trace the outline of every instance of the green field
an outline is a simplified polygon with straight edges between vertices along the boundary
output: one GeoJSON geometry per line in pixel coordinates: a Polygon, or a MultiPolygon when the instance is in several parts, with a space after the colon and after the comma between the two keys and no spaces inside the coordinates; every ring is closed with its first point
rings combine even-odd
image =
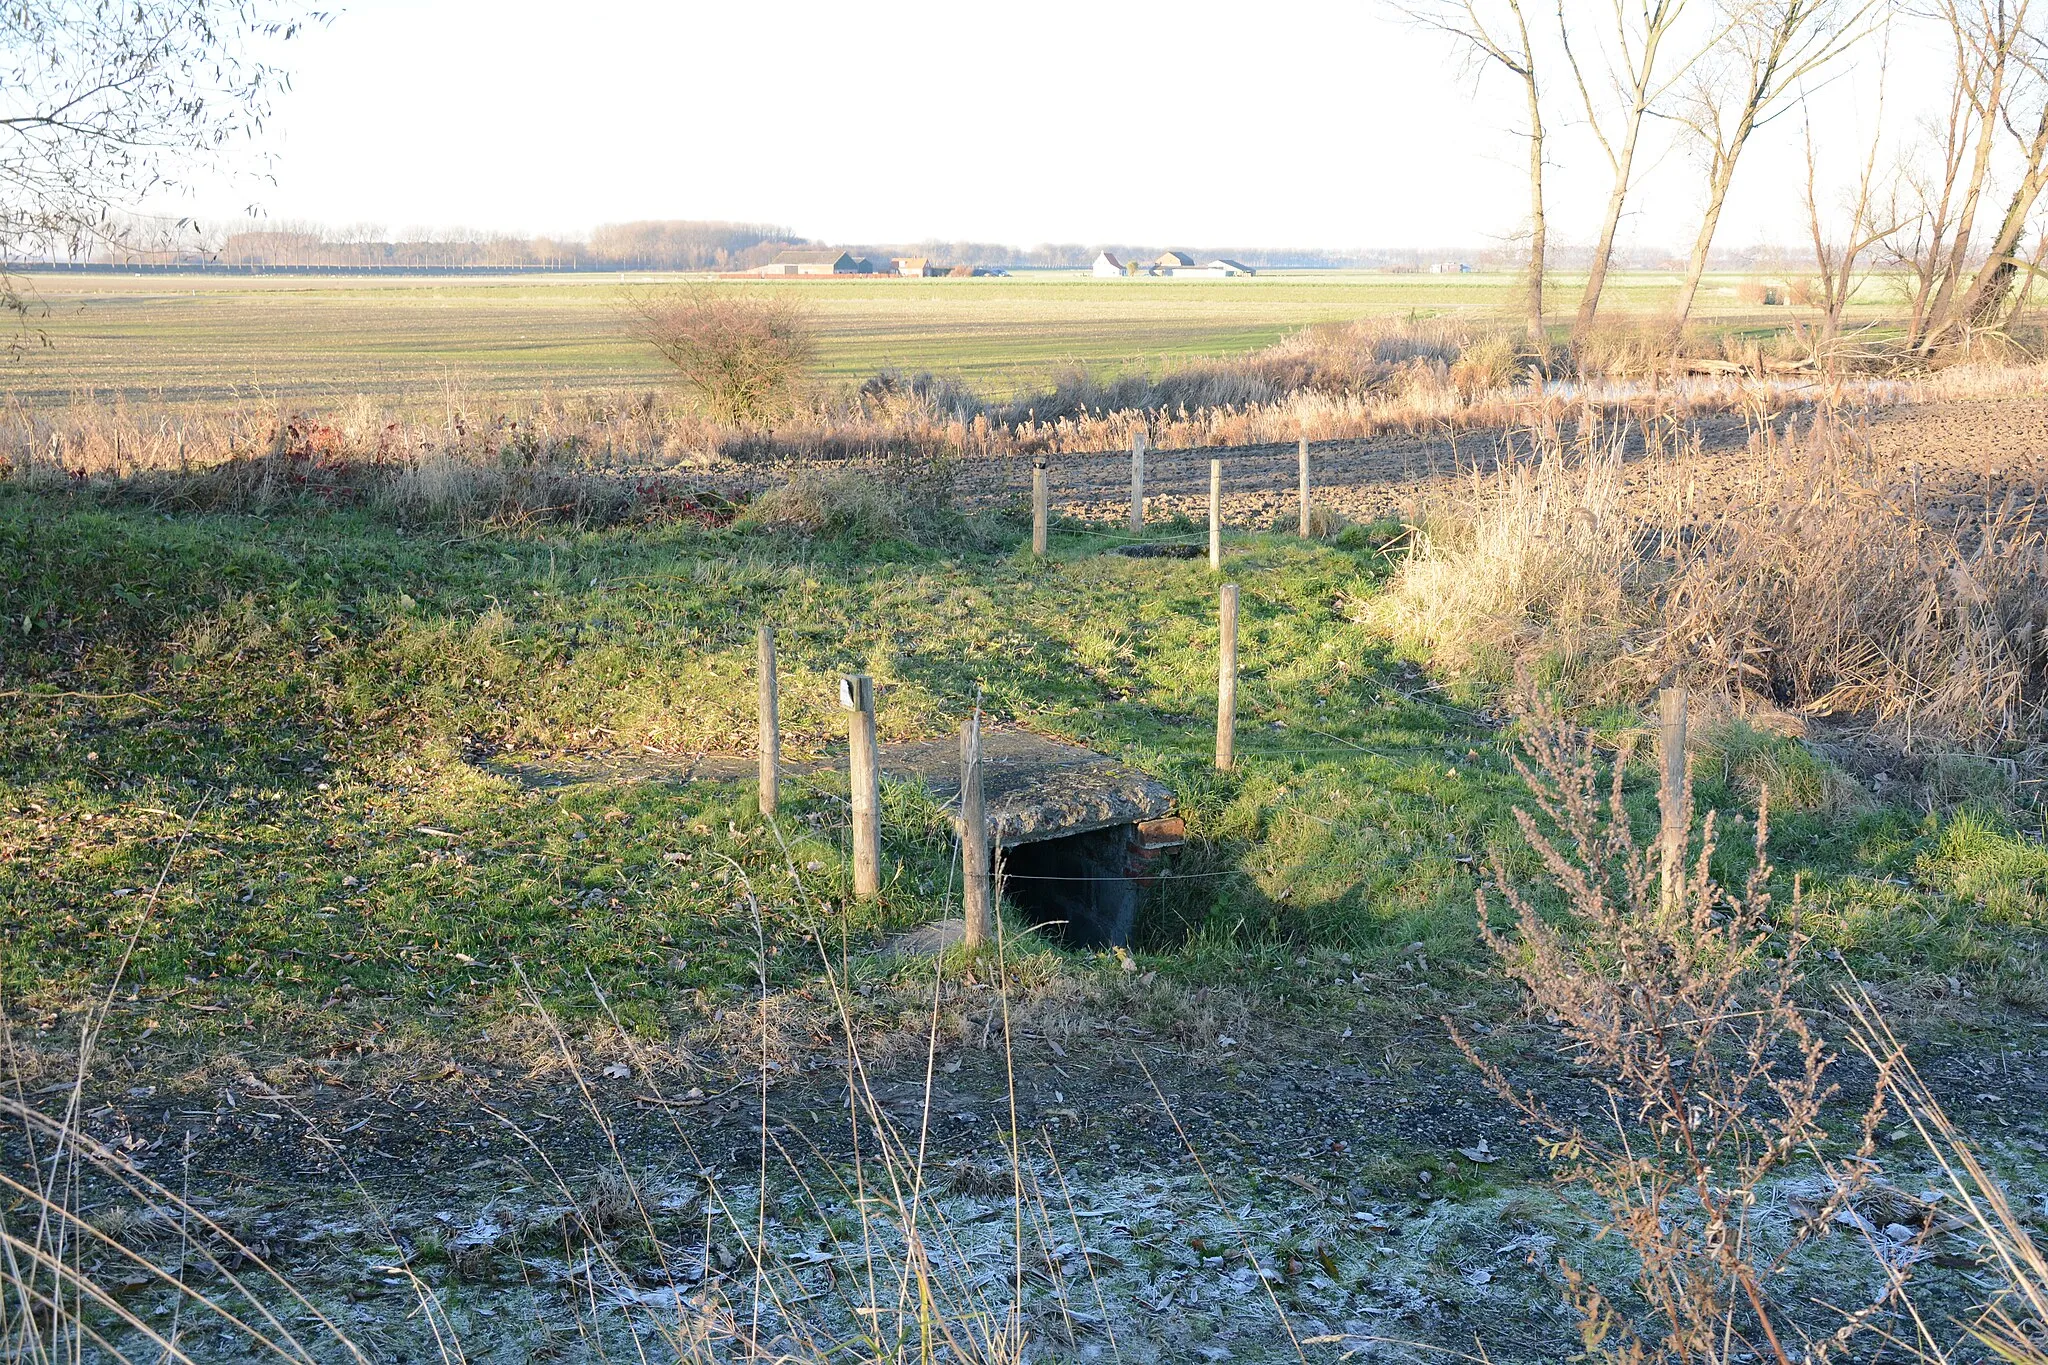
{"type": "MultiPolygon", "coordinates": [[[[49,338],[14,363],[9,389],[37,405],[91,396],[140,403],[287,401],[319,405],[367,395],[392,404],[438,405],[451,387],[464,394],[506,396],[647,385],[662,378],[656,357],[629,336],[623,306],[631,295],[675,283],[663,277],[332,278],[95,276],[34,278],[43,310],[32,321],[49,338]]],[[[821,378],[840,383],[891,367],[958,376],[996,395],[1014,395],[1074,366],[1118,370],[1251,350],[1307,324],[1381,316],[1513,315],[1521,282],[1509,273],[1441,276],[1329,271],[1268,274],[1245,280],[1098,280],[1073,272],[1030,273],[998,279],[745,282],[716,287],[797,291],[813,308],[821,335],[821,378]]],[[[1609,313],[1648,317],[1665,305],[1676,283],[1673,275],[1621,275],[1610,284],[1609,313]]],[[[1703,317],[1784,324],[1803,309],[1742,310],[1735,298],[1737,276],[1711,278],[1701,302],[1703,317]]],[[[1568,307],[1577,281],[1557,279],[1552,298],[1568,307]]]]}

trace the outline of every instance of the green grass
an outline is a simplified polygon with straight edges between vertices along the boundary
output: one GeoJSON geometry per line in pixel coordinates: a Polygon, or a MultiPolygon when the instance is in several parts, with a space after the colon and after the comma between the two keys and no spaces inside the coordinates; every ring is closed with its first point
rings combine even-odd
{"type": "MultiPolygon", "coordinates": [[[[26,354],[9,384],[23,399],[47,404],[87,392],[131,402],[333,404],[362,395],[423,410],[441,406],[448,392],[503,398],[652,384],[663,378],[654,355],[627,334],[621,303],[659,277],[556,276],[489,279],[136,277],[97,275],[32,279],[48,312],[35,320],[53,344],[26,354]]],[[[827,384],[855,380],[888,367],[958,376],[1001,396],[1025,391],[1076,365],[1121,370],[1252,350],[1310,323],[1443,312],[1514,316],[1520,285],[1513,274],[1440,276],[1331,271],[1268,274],[1245,280],[1098,280],[1067,272],[978,280],[896,280],[728,283],[716,287],[794,290],[814,309],[822,336],[820,376],[827,384]]],[[[1667,305],[1677,279],[1666,273],[1618,275],[1608,286],[1611,317],[1648,316],[1667,305]]],[[[1804,309],[1743,310],[1733,297],[1737,276],[1710,278],[1699,308],[1706,318],[1783,325],[1804,309]]],[[[1560,276],[1554,298],[1567,307],[1577,281],[1560,276]]]]}
{"type": "MultiPolygon", "coordinates": [[[[1286,969],[1297,953],[1387,971],[1477,966],[1472,892],[1493,849],[1530,872],[1510,817],[1521,792],[1496,729],[1428,699],[1344,605],[1380,588],[1381,554],[1254,536],[1235,542],[1227,571],[1243,588],[1240,767],[1220,774],[1208,762],[1214,695],[1214,580],[1201,562],[1123,559],[1066,530],[1043,565],[1018,552],[1024,528],[992,519],[863,547],[758,529],[673,528],[535,537],[407,534],[359,513],[167,517],[144,508],[0,491],[1,685],[0,986],[16,1006],[59,1013],[102,990],[160,875],[166,889],[138,938],[128,1027],[237,1020],[470,1031],[518,1008],[526,988],[575,1016],[596,1009],[595,985],[642,1028],[710,1015],[752,989],[757,928],[742,883],[755,888],[772,980],[798,995],[817,989],[816,930],[859,950],[948,910],[954,878],[946,817],[919,791],[889,792],[882,900],[849,905],[841,780],[805,778],[771,830],[744,783],[523,790],[465,756],[736,749],[752,734],[752,632],[763,618],[779,626],[789,747],[817,751],[842,734],[831,680],[847,669],[876,675],[884,737],[949,734],[978,693],[989,712],[1126,757],[1178,790],[1193,838],[1184,879],[1159,897],[1141,951],[1169,979],[1250,989],[1281,1006],[1315,1007],[1316,975],[1286,969]]],[[[1785,812],[1773,841],[1785,877],[1802,876],[1808,930],[1875,977],[1963,973],[1984,995],[2038,1005],[2048,860],[2000,816],[1974,808],[1953,817],[1785,812]]],[[[1113,961],[1039,952],[1027,976],[1115,971],[1113,961]]],[[[1708,797],[1738,811],[1743,795],[1726,784],[1708,797]]],[[[861,980],[899,969],[864,960],[861,980]]]]}

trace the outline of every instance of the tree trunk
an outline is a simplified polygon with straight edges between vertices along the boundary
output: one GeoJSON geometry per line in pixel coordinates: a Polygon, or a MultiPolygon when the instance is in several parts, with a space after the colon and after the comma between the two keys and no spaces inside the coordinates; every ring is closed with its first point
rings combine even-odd
{"type": "Polygon", "coordinates": [[[1627,138],[1616,161],[1614,182],[1602,228],[1595,247],[1584,292],[1581,299],[1573,329],[1573,342],[1583,341],[1590,332],[1596,319],[1620,218],[1624,209],[1632,174],[1632,162],[1641,119],[1640,112],[1632,115],[1627,138]]]}
{"type": "Polygon", "coordinates": [[[1529,175],[1531,206],[1530,256],[1526,292],[1526,323],[1529,339],[1537,348],[1540,355],[1548,353],[1544,308],[1544,283],[1547,264],[1547,233],[1543,173],[1545,135],[1538,86],[1532,69],[1525,83],[1531,121],[1529,175]]]}
{"type": "Polygon", "coordinates": [[[2027,221],[2048,180],[2048,167],[2044,167],[2044,158],[2048,158],[2048,107],[2044,108],[2029,148],[2025,174],[2015,190],[1988,251],[1985,263],[1957,314],[1965,325],[1973,328],[1987,326],[1998,313],[2012,287],[2017,270],[2015,255],[2027,221]]]}
{"type": "MultiPolygon", "coordinates": [[[[1674,343],[1684,330],[1706,267],[1708,254],[1716,233],[1732,178],[1740,145],[1739,140],[1721,166],[1717,167],[1710,183],[1709,199],[1688,260],[1687,268],[1670,324],[1674,343]]],[[[1748,131],[1745,127],[1740,137],[1746,138],[1748,131]]]]}
{"type": "Polygon", "coordinates": [[[1916,349],[1926,350],[1948,327],[1953,317],[1950,307],[1974,231],[1975,214],[1985,187],[1998,128],[1997,112],[2004,97],[2004,49],[1990,74],[1986,97],[1980,107],[1977,144],[1947,260],[1939,265],[1932,293],[1910,339],[1916,349]]]}

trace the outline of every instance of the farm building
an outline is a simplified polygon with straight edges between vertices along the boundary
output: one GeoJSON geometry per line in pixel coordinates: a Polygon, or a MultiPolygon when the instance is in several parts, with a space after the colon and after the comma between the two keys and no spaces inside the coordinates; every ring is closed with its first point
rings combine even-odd
{"type": "Polygon", "coordinates": [[[1156,269],[1163,273],[1171,273],[1176,270],[1190,268],[1195,265],[1194,257],[1184,252],[1170,250],[1161,254],[1154,263],[1156,269]]]}
{"type": "Polygon", "coordinates": [[[1120,278],[1126,273],[1124,265],[1110,251],[1104,250],[1095,258],[1092,267],[1093,276],[1107,278],[1120,278]]]}
{"type": "Polygon", "coordinates": [[[844,252],[827,249],[800,248],[781,251],[770,263],[755,269],[755,274],[780,276],[819,276],[863,274],[863,263],[844,252]]]}
{"type": "Polygon", "coordinates": [[[927,257],[906,257],[896,259],[894,263],[898,275],[906,277],[927,277],[940,273],[927,257]]]}

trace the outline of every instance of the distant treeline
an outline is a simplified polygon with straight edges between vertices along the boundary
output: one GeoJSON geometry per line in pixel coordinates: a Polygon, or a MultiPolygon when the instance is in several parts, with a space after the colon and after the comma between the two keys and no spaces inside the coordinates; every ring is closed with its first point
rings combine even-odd
{"type": "Polygon", "coordinates": [[[539,268],[543,269],[734,270],[765,263],[779,250],[806,242],[786,229],[770,225],[715,222],[664,221],[609,224],[596,228],[587,240],[521,237],[479,233],[422,234],[395,240],[367,232],[293,226],[227,234],[215,249],[195,253],[231,266],[379,268],[539,268]]]}
{"type": "MultiPolygon", "coordinates": [[[[1037,245],[1029,248],[971,240],[851,244],[814,241],[772,224],[669,220],[598,225],[586,239],[534,237],[471,231],[386,233],[382,228],[290,223],[169,242],[138,232],[125,244],[104,247],[91,262],[44,262],[43,268],[141,267],[295,271],[565,270],[740,271],[764,264],[785,248],[830,246],[877,260],[922,256],[940,264],[1021,268],[1085,268],[1105,249],[1122,259],[1150,259],[1171,248],[1202,259],[1229,258],[1261,268],[1373,268],[1399,271],[1463,265],[1478,269],[1511,269],[1527,258],[1515,242],[1463,247],[1354,250],[1232,247],[1177,242],[1037,245]]],[[[1711,261],[1715,269],[1782,269],[1786,254],[1776,247],[1716,250],[1711,261]]],[[[1683,263],[1659,248],[1617,254],[1616,265],[1644,269],[1671,268],[1683,263]]],[[[1553,269],[1580,269],[1591,253],[1552,242],[1549,256],[1553,269]]]]}

